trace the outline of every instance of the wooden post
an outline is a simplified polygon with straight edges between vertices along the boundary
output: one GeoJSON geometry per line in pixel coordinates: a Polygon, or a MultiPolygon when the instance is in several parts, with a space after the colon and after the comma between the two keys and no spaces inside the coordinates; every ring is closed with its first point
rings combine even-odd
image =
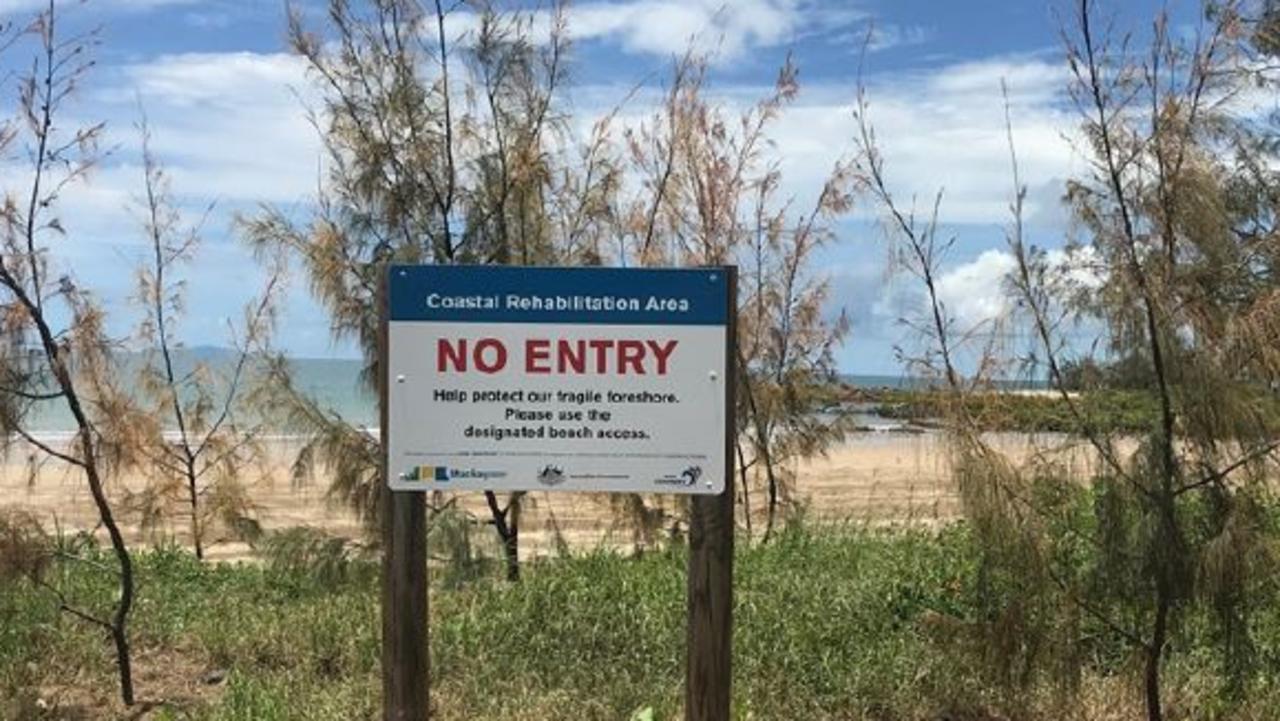
{"type": "Polygon", "coordinates": [[[730,718],[734,539],[734,478],[736,362],[736,267],[725,267],[728,314],[726,330],[725,407],[724,491],[717,496],[695,495],[691,500],[687,594],[688,603],[685,704],[687,721],[726,721],[730,718]]]}
{"type": "Polygon", "coordinates": [[[387,485],[388,473],[393,472],[388,463],[389,385],[389,353],[387,279],[384,275],[380,290],[380,310],[378,373],[382,465],[380,499],[381,503],[383,556],[382,571],[382,635],[383,721],[422,721],[429,717],[429,671],[426,512],[424,494],[417,492],[392,492],[387,485]]]}

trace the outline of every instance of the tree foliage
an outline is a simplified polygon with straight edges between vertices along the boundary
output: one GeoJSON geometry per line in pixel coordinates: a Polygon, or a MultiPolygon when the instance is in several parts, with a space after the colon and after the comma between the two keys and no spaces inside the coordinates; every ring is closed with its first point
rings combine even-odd
{"type": "Polygon", "coordinates": [[[663,103],[649,121],[627,131],[625,138],[630,172],[641,179],[640,191],[623,202],[618,236],[623,260],[643,265],[738,265],[740,272],[736,361],[739,371],[737,456],[744,521],[750,529],[749,493],[753,478],[761,481],[767,494],[765,539],[770,537],[783,504],[795,488],[795,461],[823,453],[849,430],[848,416],[838,411],[822,417],[817,411],[832,407],[837,384],[834,354],[849,329],[843,313],[828,318],[829,287],[826,276],[814,270],[815,255],[836,239],[834,224],[853,204],[855,185],[849,161],[837,160],[808,208],[798,209],[795,197],[780,197],[783,178],[777,159],[770,155],[769,130],[799,93],[798,71],[789,59],[779,71],[773,91],[736,116],[706,90],[708,59],[689,54],[677,63],[663,103]]]}
{"type": "MultiPolygon", "coordinates": [[[[117,385],[111,359],[112,342],[104,328],[104,315],[91,292],[79,284],[71,269],[58,264],[67,245],[76,241],[58,214],[59,202],[66,188],[83,181],[97,162],[102,124],[64,126],[69,103],[93,66],[92,53],[98,42],[96,33],[64,34],[60,7],[51,0],[22,31],[21,38],[35,46],[29,71],[18,77],[17,118],[0,126],[0,152],[19,147],[28,164],[23,173],[6,179],[0,210],[0,325],[4,338],[4,351],[0,356],[0,441],[8,451],[19,444],[84,476],[100,522],[110,540],[116,567],[105,570],[118,578],[118,597],[104,610],[82,608],[59,588],[32,572],[30,578],[58,596],[62,610],[103,630],[113,642],[122,698],[127,706],[134,702],[130,646],[127,625],[134,598],[133,563],[107,492],[107,482],[117,473],[136,464],[138,417],[127,395],[117,385]],[[31,415],[53,405],[64,407],[74,421],[71,441],[60,444],[32,433],[31,415]]],[[[5,524],[11,534],[22,530],[11,522],[5,524]]],[[[104,570],[86,564],[86,573],[104,570]]]]}
{"type": "MultiPolygon", "coordinates": [[[[285,248],[301,261],[313,292],[329,310],[335,336],[357,340],[365,353],[367,380],[376,377],[379,282],[388,263],[707,265],[737,263],[747,271],[740,298],[741,497],[746,505],[754,478],[766,479],[770,528],[794,479],[792,465],[800,458],[819,453],[844,432],[844,422],[819,423],[812,411],[829,404],[834,378],[833,352],[848,326],[823,314],[828,286],[812,266],[815,251],[835,238],[832,223],[852,202],[847,166],[839,163],[809,210],[797,213],[793,199],[779,197],[780,169],[768,155],[768,129],[798,92],[796,70],[787,63],[772,94],[737,117],[706,92],[708,59],[690,54],[677,61],[654,112],[628,124],[621,104],[581,131],[561,97],[570,71],[567,14],[560,3],[533,12],[476,2],[456,7],[405,0],[377,0],[361,4],[333,1],[324,28],[312,32],[295,12],[289,38],[323,92],[312,116],[326,147],[325,177],[317,214],[301,224],[270,208],[247,225],[258,248],[285,248]]],[[[324,467],[334,475],[331,493],[352,503],[369,521],[377,520],[380,482],[377,441],[299,394],[281,377],[282,407],[313,439],[300,456],[300,470],[324,467]]],[[[490,520],[504,543],[510,578],[517,576],[520,510],[527,494],[487,494],[490,520]]],[[[680,517],[636,497],[613,500],[615,510],[637,529],[637,540],[652,539],[657,526],[680,517]]]]}
{"type": "Polygon", "coordinates": [[[260,295],[246,304],[242,324],[228,328],[233,357],[216,365],[194,358],[183,358],[178,328],[185,310],[183,281],[178,273],[197,258],[201,238],[199,226],[186,226],[172,199],[170,179],[151,150],[150,131],[144,118],[140,126],[144,175],[143,228],[148,239],[150,262],[139,267],[134,301],[143,311],[137,334],[144,350],[137,376],[144,421],[140,453],[146,457],[150,482],[141,490],[129,493],[124,504],[140,516],[143,531],[156,526],[182,507],[189,518],[190,535],[197,558],[202,559],[212,531],[220,529],[235,536],[252,536],[260,530],[253,516],[247,480],[265,460],[263,413],[247,407],[256,351],[268,344],[282,272],[278,267],[267,267],[268,278],[260,295]]]}
{"type": "MultiPolygon", "coordinates": [[[[1081,149],[1090,164],[1065,187],[1077,234],[1067,251],[1088,261],[1084,273],[1023,240],[1024,190],[1014,154],[1009,250],[1016,262],[1007,289],[1033,342],[1032,371],[1046,376],[1072,419],[1065,440],[1040,441],[1028,461],[1018,462],[992,449],[963,399],[1002,370],[1014,367],[1016,351],[983,344],[973,374],[963,373],[953,351],[967,336],[956,330],[931,281],[941,266],[932,224],[920,234],[885,193],[880,196],[896,235],[913,252],[908,267],[923,283],[928,311],[926,366],[936,368],[955,400],[947,414],[953,472],[982,562],[975,591],[985,612],[974,624],[988,659],[1022,683],[1044,672],[1069,682],[1087,656],[1091,633],[1126,642],[1140,672],[1148,718],[1157,721],[1166,715],[1161,672],[1191,609],[1209,609],[1215,621],[1227,694],[1240,695],[1258,678],[1249,617],[1274,596],[1276,534],[1272,489],[1280,429],[1262,399],[1276,384],[1277,295],[1272,180],[1274,126],[1252,114],[1245,95],[1274,88],[1261,39],[1270,31],[1240,3],[1210,3],[1193,34],[1174,33],[1165,15],[1157,16],[1142,48],[1125,36],[1101,31],[1100,9],[1090,0],[1079,0],[1066,30],[1069,95],[1081,118],[1081,149]],[[1091,395],[1101,386],[1127,385],[1146,396],[1154,410],[1143,427],[1121,431],[1100,421],[1091,395]],[[1099,328],[1098,343],[1078,340],[1079,328],[1099,328]]],[[[863,130],[872,158],[874,136],[863,130]]],[[[1017,131],[1010,120],[1010,150],[1017,131]]]]}

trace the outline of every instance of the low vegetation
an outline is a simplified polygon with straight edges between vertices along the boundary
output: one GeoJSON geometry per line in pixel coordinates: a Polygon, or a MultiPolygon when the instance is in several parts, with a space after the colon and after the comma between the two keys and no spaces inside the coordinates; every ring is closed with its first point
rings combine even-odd
{"type": "MultiPolygon", "coordinates": [[[[1079,663],[1075,682],[999,674],[1000,664],[979,664],[972,633],[981,626],[979,564],[965,528],[872,530],[856,525],[817,528],[793,523],[772,542],[739,549],[735,647],[735,707],[741,719],[981,719],[1134,718],[1139,660],[1117,638],[1084,618],[1072,643],[1043,652],[1079,663]]],[[[135,625],[140,702],[153,718],[354,720],[379,716],[377,564],[305,531],[265,547],[263,564],[204,565],[187,551],[166,547],[138,553],[138,612],[135,625]],[[310,549],[299,563],[298,543],[310,549]]],[[[679,718],[683,662],[684,548],[674,547],[636,557],[599,553],[530,563],[521,585],[504,584],[501,563],[483,564],[468,580],[438,572],[432,598],[433,703],[443,719],[564,719],[679,718]]],[[[110,662],[94,629],[61,615],[50,596],[22,582],[0,586],[0,718],[115,718],[110,662]]],[[[1261,673],[1246,680],[1247,693],[1230,702],[1210,637],[1212,625],[1203,614],[1193,614],[1176,630],[1168,669],[1171,713],[1181,718],[1265,719],[1280,700],[1276,679],[1261,673]]],[[[1280,662],[1280,612],[1274,608],[1254,618],[1256,650],[1267,669],[1280,662]]],[[[47,573],[65,577],[80,597],[108,603],[113,590],[108,580],[54,564],[47,573]]],[[[73,538],[81,558],[109,557],[73,538]]]]}
{"type": "MultiPolygon", "coordinates": [[[[985,431],[1077,433],[1080,425],[1078,413],[1087,416],[1099,433],[1138,433],[1148,430],[1159,418],[1159,400],[1154,394],[1146,391],[1117,389],[1096,389],[1075,396],[1076,409],[1058,394],[970,393],[960,400],[965,413],[979,429],[985,431]]],[[[888,418],[906,421],[925,427],[939,426],[939,420],[955,410],[946,394],[924,389],[882,389],[858,392],[853,396],[858,402],[870,404],[873,413],[888,418]]],[[[1280,428],[1280,397],[1264,388],[1258,388],[1253,399],[1262,422],[1270,429],[1280,428]]]]}

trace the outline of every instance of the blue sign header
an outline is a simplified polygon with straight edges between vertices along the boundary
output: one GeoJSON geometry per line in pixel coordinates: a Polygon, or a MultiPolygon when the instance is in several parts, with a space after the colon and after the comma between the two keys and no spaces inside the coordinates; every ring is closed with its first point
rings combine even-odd
{"type": "Polygon", "coordinates": [[[729,311],[726,275],[721,268],[672,269],[579,267],[561,268],[510,266],[406,265],[390,267],[389,285],[390,320],[474,323],[553,323],[635,325],[726,325],[729,311]]]}

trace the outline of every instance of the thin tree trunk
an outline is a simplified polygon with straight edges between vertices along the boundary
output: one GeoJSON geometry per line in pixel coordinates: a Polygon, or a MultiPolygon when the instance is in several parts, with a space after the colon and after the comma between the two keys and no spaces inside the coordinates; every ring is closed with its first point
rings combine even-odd
{"type": "Polygon", "coordinates": [[[519,542],[519,524],[518,515],[512,515],[508,528],[508,533],[504,545],[507,569],[507,581],[514,583],[520,581],[519,542]]]}
{"type": "MultiPolygon", "coordinates": [[[[92,426],[84,409],[71,376],[60,354],[60,348],[42,312],[31,303],[24,293],[18,292],[19,300],[29,311],[33,311],[32,320],[39,335],[44,352],[79,430],[79,440],[82,466],[103,527],[107,530],[120,569],[119,582],[120,597],[110,623],[112,639],[115,643],[122,700],[126,706],[132,706],[134,702],[130,649],[127,634],[127,623],[134,599],[133,564],[123,535],[114,517],[99,471],[99,462],[92,435],[92,426]]],[[[6,283],[12,290],[16,287],[11,278],[6,277],[6,283]]]]}
{"type": "Polygon", "coordinates": [[[193,468],[187,467],[187,480],[191,518],[191,526],[192,540],[196,557],[200,561],[204,561],[204,552],[202,540],[202,531],[199,512],[199,494],[196,476],[193,468]]]}
{"type": "Polygon", "coordinates": [[[773,471],[771,464],[766,462],[766,470],[768,489],[768,498],[766,528],[763,539],[766,544],[771,538],[774,531],[778,506],[778,487],[777,480],[773,471]]]}
{"type": "Polygon", "coordinates": [[[132,706],[135,700],[132,676],[130,647],[126,629],[122,619],[118,625],[113,623],[111,635],[114,642],[122,699],[126,706],[132,706]]]}
{"type": "Polygon", "coordinates": [[[485,491],[486,500],[490,510],[493,524],[499,536],[503,546],[508,581],[514,583],[520,579],[518,514],[515,509],[515,504],[518,500],[518,494],[512,494],[505,509],[499,506],[495,493],[491,491],[485,491]]]}
{"type": "Polygon", "coordinates": [[[742,490],[743,512],[748,540],[751,539],[753,531],[749,490],[749,481],[744,453],[740,440],[735,440],[735,448],[738,459],[738,466],[742,490]]]}
{"type": "Polygon", "coordinates": [[[1151,643],[1147,650],[1145,674],[1145,691],[1147,715],[1148,721],[1163,721],[1161,697],[1161,666],[1163,653],[1167,639],[1168,622],[1171,609],[1171,601],[1166,584],[1161,583],[1158,592],[1157,610],[1151,643]]]}
{"type": "MultiPolygon", "coordinates": [[[[96,461],[87,430],[81,430],[82,441],[86,462],[85,469],[91,492],[102,523],[107,530],[120,570],[119,583],[120,597],[110,624],[115,649],[122,701],[127,706],[132,706],[135,701],[131,667],[131,657],[127,629],[128,616],[132,608],[134,593],[133,564],[122,534],[112,512],[97,470],[96,461]]],[[[83,417],[77,400],[72,403],[76,416],[83,424],[83,417]]]]}

